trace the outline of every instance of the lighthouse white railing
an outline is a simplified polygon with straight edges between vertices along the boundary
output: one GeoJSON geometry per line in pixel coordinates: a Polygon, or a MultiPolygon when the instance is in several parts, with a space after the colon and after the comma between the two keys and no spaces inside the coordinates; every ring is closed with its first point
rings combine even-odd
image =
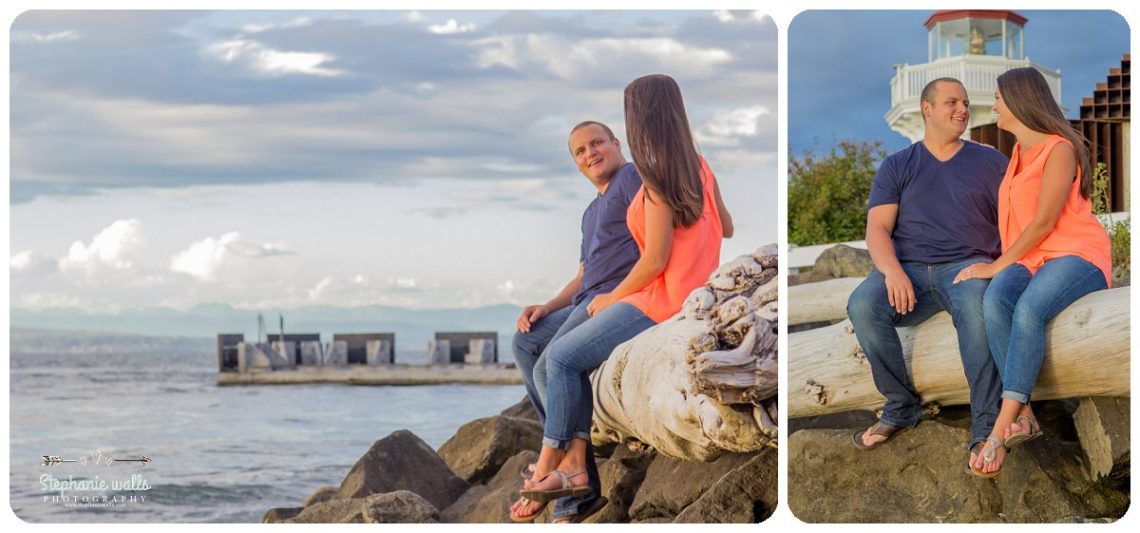
{"type": "Polygon", "coordinates": [[[947,58],[924,64],[896,66],[896,73],[891,82],[892,106],[907,100],[917,100],[926,84],[935,79],[942,77],[949,77],[957,79],[971,92],[983,92],[991,95],[996,89],[998,76],[1008,70],[1021,67],[1033,67],[1043,74],[1056,101],[1061,102],[1061,71],[1053,71],[1032,63],[1029,59],[1017,60],[994,56],[976,55],[969,55],[947,58]]]}

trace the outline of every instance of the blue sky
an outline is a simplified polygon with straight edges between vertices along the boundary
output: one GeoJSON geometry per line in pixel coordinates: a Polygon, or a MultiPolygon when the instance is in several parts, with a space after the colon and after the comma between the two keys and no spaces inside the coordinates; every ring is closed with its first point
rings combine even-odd
{"type": "MultiPolygon", "coordinates": [[[[934,11],[806,11],[798,15],[790,24],[788,36],[788,97],[789,149],[792,154],[799,154],[813,146],[827,147],[836,139],[881,140],[888,151],[896,151],[908,145],[909,141],[889,128],[882,116],[890,109],[890,80],[893,75],[893,64],[918,64],[927,62],[927,31],[923,24],[934,11]]],[[[1129,28],[1122,17],[1111,11],[1047,11],[1017,10],[1029,20],[1025,27],[1025,53],[1035,64],[1062,71],[1062,102],[1071,118],[1076,117],[1082,97],[1091,96],[1096,83],[1105,81],[1110,67],[1118,67],[1123,54],[1129,51],[1129,28]]]]}
{"type": "Polygon", "coordinates": [[[663,71],[679,80],[699,145],[716,173],[737,226],[737,236],[724,244],[722,258],[729,259],[776,240],[777,61],[775,24],[755,12],[667,11],[520,12],[406,11],[161,11],[28,11],[10,26],[11,68],[10,282],[12,307],[107,310],[220,302],[244,308],[381,304],[423,308],[535,303],[553,295],[576,271],[580,214],[595,192],[574,167],[565,145],[569,128],[585,118],[608,122],[623,139],[622,89],[639,75],[663,71]]]}

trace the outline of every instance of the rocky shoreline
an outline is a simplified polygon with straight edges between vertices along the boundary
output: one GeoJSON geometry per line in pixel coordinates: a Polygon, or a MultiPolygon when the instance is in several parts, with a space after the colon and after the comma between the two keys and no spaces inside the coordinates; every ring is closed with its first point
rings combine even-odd
{"type": "MultiPolygon", "coordinates": [[[[436,451],[411,432],[399,430],[379,440],[353,465],[339,486],[320,487],[297,507],[277,507],[266,511],[263,523],[509,523],[509,509],[521,486],[520,471],[536,459],[543,430],[526,398],[496,416],[475,420],[463,426],[436,451]]],[[[754,453],[725,453],[710,462],[683,461],[662,456],[652,450],[617,446],[597,452],[603,492],[610,502],[587,522],[610,523],[757,523],[769,517],[777,504],[777,453],[773,447],[754,453]]],[[[535,522],[548,522],[551,516],[549,508],[535,522]]]]}

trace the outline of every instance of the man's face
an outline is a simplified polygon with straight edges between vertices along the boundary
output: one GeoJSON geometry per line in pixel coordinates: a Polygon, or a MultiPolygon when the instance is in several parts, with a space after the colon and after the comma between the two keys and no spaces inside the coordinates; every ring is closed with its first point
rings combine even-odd
{"type": "Polygon", "coordinates": [[[935,87],[933,97],[933,103],[925,101],[921,103],[926,122],[925,127],[930,128],[960,136],[964,133],[968,125],[970,116],[968,96],[964,87],[958,83],[946,82],[940,82],[935,87]]]}
{"type": "Polygon", "coordinates": [[[569,145],[573,157],[580,172],[597,185],[608,183],[614,174],[624,163],[624,159],[620,151],[620,141],[613,139],[599,126],[591,124],[574,131],[570,136],[569,145]]]}

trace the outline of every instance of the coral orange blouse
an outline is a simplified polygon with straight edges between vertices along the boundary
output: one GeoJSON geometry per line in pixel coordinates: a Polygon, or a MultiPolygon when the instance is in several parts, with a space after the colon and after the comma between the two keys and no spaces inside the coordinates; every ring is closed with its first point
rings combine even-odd
{"type": "MultiPolygon", "coordinates": [[[[1046,261],[1060,257],[1076,255],[1102,269],[1107,283],[1111,288],[1111,245],[1107,233],[1093,214],[1091,201],[1080,195],[1080,165],[1054,228],[1039,244],[1018,261],[1034,274],[1046,261]]],[[[1068,140],[1058,135],[1053,136],[1027,151],[1021,172],[1016,172],[1021,158],[1019,144],[1015,145],[1009,165],[1000,187],[998,199],[998,220],[1003,252],[1011,246],[1033,219],[1037,208],[1045,165],[1049,155],[1059,143],[1071,144],[1068,140]]]]}
{"type": "MultiPolygon", "coordinates": [[[[674,228],[670,254],[664,271],[639,292],[627,296],[621,300],[635,306],[653,321],[660,323],[679,312],[684,301],[693,290],[704,285],[711,274],[719,265],[721,242],[723,235],[722,223],[716,206],[714,186],[716,177],[702,157],[700,176],[702,184],[704,200],[701,216],[695,224],[687,228],[679,227],[674,228]]],[[[646,246],[645,191],[644,184],[632,200],[627,210],[627,223],[631,234],[639,249],[643,254],[646,246]]]]}

